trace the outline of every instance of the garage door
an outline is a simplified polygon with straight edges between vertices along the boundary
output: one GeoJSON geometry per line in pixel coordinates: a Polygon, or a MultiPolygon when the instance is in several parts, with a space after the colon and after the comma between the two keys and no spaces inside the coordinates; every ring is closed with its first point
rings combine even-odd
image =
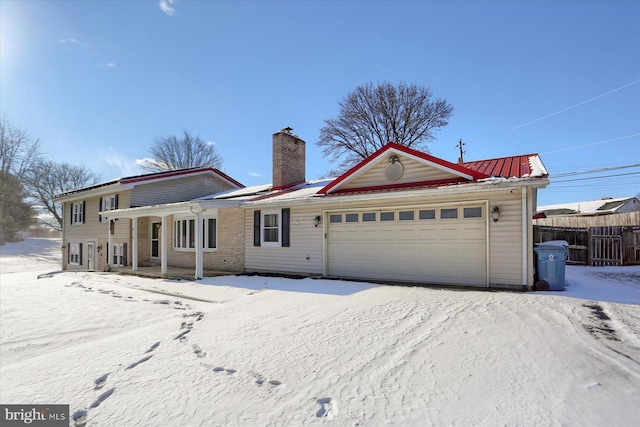
{"type": "Polygon", "coordinates": [[[327,254],[327,272],[329,276],[352,278],[370,278],[399,281],[472,285],[486,285],[487,269],[486,209],[484,205],[473,206],[423,207],[412,209],[376,210],[328,213],[327,254]]]}

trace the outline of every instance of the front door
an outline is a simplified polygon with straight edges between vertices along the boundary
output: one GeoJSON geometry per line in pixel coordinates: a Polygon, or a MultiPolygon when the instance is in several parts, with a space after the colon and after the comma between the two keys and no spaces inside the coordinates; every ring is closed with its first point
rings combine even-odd
{"type": "Polygon", "coordinates": [[[95,271],[95,242],[87,242],[87,265],[88,271],[95,271]]]}
{"type": "Polygon", "coordinates": [[[150,253],[151,258],[155,259],[159,258],[160,254],[160,230],[161,222],[152,222],[151,225],[151,255],[150,253]]]}

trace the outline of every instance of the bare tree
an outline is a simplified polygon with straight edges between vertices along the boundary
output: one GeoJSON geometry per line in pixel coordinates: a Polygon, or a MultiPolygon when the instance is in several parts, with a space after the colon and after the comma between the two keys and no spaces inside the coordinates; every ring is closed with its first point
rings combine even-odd
{"type": "Polygon", "coordinates": [[[145,169],[155,172],[196,167],[207,167],[220,168],[222,164],[222,158],[217,152],[215,146],[211,143],[206,143],[198,136],[192,136],[188,131],[184,130],[182,137],[174,136],[170,136],[156,139],[150,150],[151,158],[144,159],[138,163],[145,169]]]}
{"type": "Polygon", "coordinates": [[[374,85],[370,82],[358,87],[339,102],[339,117],[325,120],[325,125],[321,130],[317,145],[323,148],[323,155],[333,162],[340,162],[334,173],[342,173],[389,142],[393,142],[418,149],[426,150],[426,143],[435,139],[435,132],[442,127],[446,126],[454,108],[442,98],[434,99],[429,88],[412,84],[401,83],[396,86],[388,82],[374,85]]]}
{"type": "Polygon", "coordinates": [[[40,149],[38,140],[34,140],[23,130],[13,125],[6,116],[0,119],[0,171],[12,174],[22,183],[25,175],[42,156],[40,149]]]}
{"type": "Polygon", "coordinates": [[[85,187],[96,184],[99,178],[96,174],[86,168],[65,163],[59,163],[49,160],[40,160],[26,176],[25,180],[31,196],[34,201],[34,208],[39,214],[38,218],[40,223],[56,230],[62,230],[62,205],[53,201],[54,196],[71,190],[85,187]]]}

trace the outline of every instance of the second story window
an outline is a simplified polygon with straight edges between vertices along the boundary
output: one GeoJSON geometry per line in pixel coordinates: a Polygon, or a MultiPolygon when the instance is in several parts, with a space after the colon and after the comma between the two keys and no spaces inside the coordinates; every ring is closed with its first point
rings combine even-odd
{"type": "Polygon", "coordinates": [[[71,218],[70,222],[75,225],[79,224],[83,224],[85,221],[85,202],[84,201],[71,204],[71,218]]]}
{"type": "MultiPolygon", "coordinates": [[[[100,212],[103,212],[118,209],[119,199],[118,194],[115,194],[102,197],[100,201],[100,212]]],[[[107,218],[101,215],[99,220],[102,222],[107,221],[107,218]]]]}

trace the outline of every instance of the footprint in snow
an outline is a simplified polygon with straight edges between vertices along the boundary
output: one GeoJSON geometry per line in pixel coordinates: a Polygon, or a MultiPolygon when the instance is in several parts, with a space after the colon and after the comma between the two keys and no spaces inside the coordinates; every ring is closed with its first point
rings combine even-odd
{"type": "Polygon", "coordinates": [[[206,356],[206,353],[202,351],[202,350],[197,344],[193,344],[192,347],[193,349],[195,354],[200,358],[206,356]]]}
{"type": "Polygon", "coordinates": [[[106,383],[109,373],[107,373],[98,378],[94,381],[95,385],[95,388],[93,389],[97,390],[102,389],[106,383]]]}
{"type": "Polygon", "coordinates": [[[140,364],[145,362],[149,360],[149,359],[153,357],[153,355],[150,355],[140,360],[129,365],[125,370],[133,369],[134,368],[140,364]]]}
{"type": "Polygon", "coordinates": [[[316,413],[316,417],[321,418],[333,419],[334,416],[338,414],[338,409],[337,404],[334,399],[330,398],[323,398],[316,401],[321,407],[316,413]]]}
{"type": "Polygon", "coordinates": [[[183,342],[187,340],[186,333],[187,335],[190,331],[191,333],[191,329],[186,329],[186,330],[182,332],[173,339],[176,340],[180,340],[180,342],[183,342]]]}
{"type": "Polygon", "coordinates": [[[110,389],[102,394],[91,404],[90,409],[96,408],[97,407],[105,400],[110,396],[112,395],[115,390],[115,387],[110,389]]]}
{"type": "Polygon", "coordinates": [[[75,427],[82,427],[86,425],[87,419],[87,411],[85,410],[77,410],[72,416],[72,418],[74,422],[75,427]]]}
{"type": "Polygon", "coordinates": [[[156,349],[160,344],[160,342],[157,342],[153,344],[145,353],[149,353],[156,349]]]}

